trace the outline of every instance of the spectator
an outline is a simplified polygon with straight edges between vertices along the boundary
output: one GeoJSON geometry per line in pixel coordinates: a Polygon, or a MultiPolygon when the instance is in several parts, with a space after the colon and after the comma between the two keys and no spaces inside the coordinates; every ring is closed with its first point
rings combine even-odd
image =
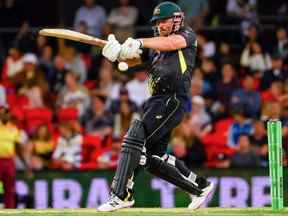
{"type": "Polygon", "coordinates": [[[59,168],[65,170],[72,170],[76,168],[79,168],[81,161],[81,147],[83,140],[83,136],[77,132],[72,123],[63,123],[59,125],[59,129],[60,135],[57,141],[56,147],[54,152],[52,156],[53,160],[53,167],[55,168],[59,168]]]}
{"type": "Polygon", "coordinates": [[[268,148],[266,132],[265,126],[263,121],[258,120],[253,123],[253,132],[250,138],[251,143],[251,147],[252,149],[257,155],[260,159],[260,165],[263,167],[267,167],[268,165],[268,148]]]}
{"type": "Polygon", "coordinates": [[[51,72],[53,65],[53,51],[51,46],[47,45],[45,46],[44,46],[40,55],[39,64],[39,68],[43,71],[44,71],[47,78],[49,78],[48,75],[49,74],[51,74],[51,72]]]}
{"type": "Polygon", "coordinates": [[[58,106],[65,108],[70,107],[77,108],[79,117],[83,116],[85,112],[90,104],[90,100],[88,92],[86,88],[82,85],[78,83],[78,78],[77,76],[74,72],[70,71],[65,74],[65,85],[61,91],[58,96],[58,100],[57,102],[58,106]]]}
{"type": "Polygon", "coordinates": [[[260,86],[261,90],[265,90],[268,89],[273,81],[284,81],[288,79],[288,71],[284,69],[283,68],[283,61],[280,55],[276,54],[272,55],[272,60],[271,64],[272,68],[268,70],[265,71],[260,86]]]}
{"type": "Polygon", "coordinates": [[[228,136],[228,146],[229,146],[236,149],[238,148],[237,144],[238,145],[237,141],[242,133],[249,135],[252,133],[252,124],[251,120],[246,117],[244,109],[240,107],[236,108],[238,109],[234,109],[233,113],[232,113],[234,121],[230,127],[228,133],[227,138],[228,136]]]}
{"type": "Polygon", "coordinates": [[[51,71],[52,72],[47,74],[48,79],[50,88],[54,93],[58,92],[64,87],[65,83],[65,76],[68,70],[66,69],[65,64],[66,64],[64,59],[61,55],[57,55],[54,59],[53,66],[51,71]]]}
{"type": "MultiPolygon", "coordinates": [[[[181,161],[183,161],[188,168],[193,168],[198,167],[202,164],[201,157],[200,162],[193,163],[196,158],[193,158],[192,153],[192,152],[188,147],[186,142],[183,138],[179,137],[173,137],[171,141],[172,154],[179,159],[181,159],[181,161]]],[[[193,152],[194,154],[196,153],[194,152],[193,152]]]]}
{"type": "Polygon", "coordinates": [[[251,117],[257,117],[259,114],[261,106],[261,98],[259,92],[255,91],[254,88],[254,80],[252,76],[248,75],[246,75],[243,81],[243,88],[236,90],[232,93],[230,104],[232,109],[239,107],[245,107],[245,111],[248,116],[251,117]]]}
{"type": "Polygon", "coordinates": [[[119,103],[120,108],[119,113],[116,113],[115,117],[114,118],[114,123],[113,136],[116,137],[123,137],[126,133],[128,130],[130,124],[133,120],[141,118],[140,117],[140,115],[138,113],[134,112],[133,111],[131,106],[129,106],[129,103],[125,101],[123,101],[119,103]]]}
{"type": "Polygon", "coordinates": [[[41,52],[42,54],[44,48],[46,47],[44,46],[49,46],[48,44],[47,37],[39,35],[38,35],[36,39],[36,53],[37,55],[41,55],[41,52]]]}
{"type": "Polygon", "coordinates": [[[106,22],[106,13],[103,7],[99,5],[94,5],[94,0],[84,0],[84,5],[78,9],[75,16],[74,25],[74,29],[78,31],[79,31],[80,23],[82,21],[86,22],[88,27],[88,33],[97,37],[101,37],[103,27],[106,22]]]}
{"type": "Polygon", "coordinates": [[[104,58],[102,62],[101,66],[99,70],[99,74],[96,85],[97,88],[95,92],[104,96],[108,98],[109,101],[118,98],[119,96],[120,83],[119,83],[114,79],[113,74],[114,71],[113,66],[111,62],[104,58]]]}
{"type": "Polygon", "coordinates": [[[229,104],[231,100],[231,96],[233,92],[240,88],[240,83],[235,73],[235,71],[234,67],[230,64],[224,64],[222,67],[222,79],[218,81],[215,88],[216,92],[217,99],[220,103],[222,107],[223,111],[228,111],[229,109],[230,104],[229,104]]]}
{"type": "Polygon", "coordinates": [[[269,54],[263,52],[263,50],[259,43],[255,42],[251,43],[249,43],[245,48],[242,53],[240,62],[242,67],[247,67],[253,74],[258,73],[259,73],[260,77],[262,76],[265,70],[269,70],[271,67],[271,59],[269,55],[269,54]]]}
{"type": "Polygon", "coordinates": [[[136,112],[138,111],[138,107],[137,107],[136,103],[129,99],[129,93],[127,89],[123,86],[120,88],[119,97],[119,98],[112,100],[110,104],[108,109],[112,114],[116,114],[120,112],[120,104],[123,103],[127,103],[131,112],[136,112]]]}
{"type": "Polygon", "coordinates": [[[276,45],[274,48],[274,52],[281,56],[282,59],[286,62],[288,59],[288,41],[287,32],[285,28],[281,27],[277,29],[276,36],[277,40],[276,45]]]}
{"type": "Polygon", "coordinates": [[[16,47],[11,47],[9,50],[8,56],[6,57],[5,62],[3,67],[2,76],[2,80],[6,82],[12,77],[22,71],[24,64],[23,59],[23,55],[21,51],[16,47]]]}
{"type": "Polygon", "coordinates": [[[219,78],[219,74],[217,72],[215,62],[211,59],[207,58],[203,58],[205,59],[202,59],[201,68],[203,72],[203,77],[204,81],[208,83],[211,89],[209,90],[213,91],[215,90],[215,86],[220,77],[219,78]]]}
{"type": "Polygon", "coordinates": [[[17,91],[18,95],[24,95],[27,97],[28,101],[27,107],[32,108],[40,107],[44,107],[45,103],[44,96],[48,96],[48,84],[46,81],[44,73],[38,70],[37,68],[38,60],[35,54],[29,53],[28,53],[24,55],[23,59],[24,65],[23,70],[18,73],[12,77],[11,76],[11,80],[15,86],[17,91]]]}
{"type": "Polygon", "coordinates": [[[117,138],[115,138],[112,143],[112,144],[111,148],[107,150],[107,149],[100,153],[100,154],[97,158],[97,168],[102,169],[116,169],[119,155],[121,147],[122,141],[121,139],[117,138]]]}
{"type": "Polygon", "coordinates": [[[126,87],[129,93],[129,95],[130,99],[136,103],[138,107],[140,107],[144,104],[143,103],[150,95],[148,91],[148,84],[146,72],[144,69],[143,69],[136,71],[134,75],[134,79],[133,79],[126,84],[126,87]]]}
{"type": "Polygon", "coordinates": [[[263,104],[267,102],[280,101],[281,97],[283,94],[283,83],[279,81],[274,81],[273,83],[272,81],[270,88],[265,91],[262,92],[261,95],[262,102],[263,104]]]}
{"type": "Polygon", "coordinates": [[[213,58],[216,53],[216,47],[214,42],[210,40],[209,42],[206,37],[202,34],[198,34],[197,37],[197,46],[199,47],[200,53],[199,53],[201,57],[211,58],[212,56],[213,58]]]}
{"type": "Polygon", "coordinates": [[[201,95],[205,92],[203,91],[204,89],[204,83],[205,85],[203,78],[195,77],[193,79],[192,77],[191,84],[191,95],[192,97],[197,95],[201,95]]]}
{"type": "Polygon", "coordinates": [[[30,141],[27,146],[27,153],[29,156],[31,165],[30,165],[32,169],[37,170],[41,170],[49,167],[52,157],[52,153],[55,146],[55,141],[49,131],[49,129],[47,125],[40,125],[36,130],[30,141]]]}
{"type": "Polygon", "coordinates": [[[200,139],[196,137],[193,130],[189,125],[189,119],[187,115],[187,117],[183,119],[181,123],[177,126],[173,132],[171,141],[172,153],[178,158],[179,158],[184,161],[186,165],[190,168],[195,167],[201,167],[206,159],[206,153],[203,145],[200,139]]]}
{"type": "MultiPolygon", "coordinates": [[[[195,91],[196,92],[192,94],[198,95],[203,93],[204,94],[211,91],[211,87],[209,82],[208,80],[210,79],[204,80],[204,73],[202,69],[203,68],[198,67],[194,67],[192,75],[193,73],[192,79],[194,84],[193,88],[196,88],[195,91]],[[195,93],[197,92],[201,92],[199,94],[195,93]],[[202,88],[198,90],[196,90],[198,88],[202,88]],[[198,83],[200,84],[197,84],[198,83]]],[[[213,71],[212,74],[213,76],[213,71]]]]}
{"type": "Polygon", "coordinates": [[[25,21],[21,24],[19,31],[16,36],[16,37],[14,40],[14,45],[18,47],[23,53],[27,53],[27,52],[31,53],[35,53],[36,51],[36,44],[35,37],[32,32],[29,22],[25,21]]]}
{"type": "Polygon", "coordinates": [[[112,28],[112,30],[116,37],[120,42],[124,42],[128,37],[133,37],[134,35],[134,28],[137,21],[138,15],[138,9],[130,4],[130,0],[118,0],[119,4],[119,6],[113,9],[112,10],[108,18],[108,24],[110,24],[112,28]]]}
{"type": "Polygon", "coordinates": [[[221,42],[217,53],[216,54],[215,58],[218,66],[221,67],[225,64],[236,65],[238,64],[238,59],[234,52],[232,52],[232,49],[230,44],[225,42],[221,42]]]}
{"type": "Polygon", "coordinates": [[[269,102],[271,103],[266,103],[263,105],[261,114],[260,119],[263,121],[268,121],[270,119],[280,119],[281,115],[281,106],[279,102],[269,102]]]}
{"type": "Polygon", "coordinates": [[[194,134],[199,138],[200,138],[211,130],[211,119],[207,112],[205,110],[205,103],[204,99],[200,96],[193,96],[192,99],[192,110],[190,115],[189,124],[189,125],[192,129],[194,134]]]}
{"type": "Polygon", "coordinates": [[[252,168],[259,167],[260,165],[260,160],[259,158],[251,148],[251,144],[249,139],[249,135],[243,134],[239,136],[237,145],[238,147],[236,153],[231,157],[230,162],[230,166],[234,168],[234,167],[239,168],[252,168]]]}
{"type": "Polygon", "coordinates": [[[190,27],[191,26],[194,30],[198,30],[202,28],[203,28],[204,23],[205,21],[205,17],[208,15],[209,11],[209,1],[205,0],[178,0],[178,3],[181,8],[184,12],[186,21],[190,27]]]}
{"type": "Polygon", "coordinates": [[[105,109],[106,97],[101,95],[93,95],[92,98],[92,103],[91,110],[88,110],[88,111],[84,117],[85,126],[86,132],[92,135],[99,136],[103,139],[112,134],[113,126],[113,115],[107,111],[105,109]]]}
{"type": "Polygon", "coordinates": [[[228,0],[227,3],[226,8],[226,12],[229,18],[229,24],[241,24],[242,28],[248,27],[247,26],[251,23],[256,23],[257,21],[257,13],[256,8],[257,0],[228,0]]]}
{"type": "Polygon", "coordinates": [[[244,30],[244,35],[243,39],[242,48],[245,48],[245,45],[250,44],[255,42],[260,44],[262,46],[266,44],[264,43],[263,43],[260,32],[260,28],[256,25],[254,24],[250,24],[246,30],[245,32],[244,30]]]}
{"type": "Polygon", "coordinates": [[[74,47],[70,46],[68,46],[63,54],[63,56],[65,60],[65,67],[70,70],[73,71],[74,71],[74,73],[78,75],[79,79],[78,81],[83,84],[86,80],[87,76],[87,69],[85,64],[81,57],[74,47]]]}
{"type": "Polygon", "coordinates": [[[24,155],[24,152],[20,144],[21,142],[21,135],[19,130],[15,124],[11,120],[11,116],[8,110],[2,107],[0,111],[0,144],[1,142],[0,149],[0,178],[3,184],[4,188],[4,204],[5,208],[16,208],[15,201],[15,193],[16,173],[14,161],[15,155],[16,152],[20,156],[27,168],[29,168],[24,155]]]}
{"type": "Polygon", "coordinates": [[[23,61],[23,65],[22,70],[19,71],[10,76],[10,79],[17,89],[18,88],[24,88],[28,86],[29,81],[33,80],[37,74],[36,72],[38,61],[37,57],[35,54],[31,53],[28,53],[24,55],[22,61],[23,61]]]}

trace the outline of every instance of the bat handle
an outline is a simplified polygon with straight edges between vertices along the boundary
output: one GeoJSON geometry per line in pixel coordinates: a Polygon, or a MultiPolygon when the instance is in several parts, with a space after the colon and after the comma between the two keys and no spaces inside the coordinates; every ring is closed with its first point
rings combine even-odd
{"type": "MultiPolygon", "coordinates": [[[[105,40],[100,39],[96,38],[93,38],[93,39],[90,44],[98,46],[101,46],[103,48],[107,43],[107,41],[105,40]]],[[[121,71],[125,71],[128,70],[129,66],[128,63],[127,63],[123,61],[119,61],[118,65],[118,69],[121,71]]]]}
{"type": "Polygon", "coordinates": [[[105,40],[100,39],[96,38],[92,37],[94,38],[90,37],[92,38],[88,41],[86,42],[89,44],[101,47],[102,49],[107,43],[107,41],[105,40]]]}

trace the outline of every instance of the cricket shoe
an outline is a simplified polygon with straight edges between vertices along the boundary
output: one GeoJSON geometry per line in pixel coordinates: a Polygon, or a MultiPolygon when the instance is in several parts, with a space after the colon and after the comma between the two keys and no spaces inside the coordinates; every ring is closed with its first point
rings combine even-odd
{"type": "Polygon", "coordinates": [[[126,198],[123,200],[122,200],[118,197],[116,195],[112,194],[109,200],[105,203],[98,207],[97,210],[101,212],[110,212],[115,211],[119,209],[126,208],[128,208],[134,205],[135,201],[132,197],[130,199],[126,198]]]}
{"type": "Polygon", "coordinates": [[[207,185],[203,188],[201,188],[203,192],[199,196],[190,194],[191,202],[188,207],[190,209],[195,210],[201,207],[209,197],[211,194],[213,190],[214,186],[213,182],[208,182],[207,180],[207,185]]]}

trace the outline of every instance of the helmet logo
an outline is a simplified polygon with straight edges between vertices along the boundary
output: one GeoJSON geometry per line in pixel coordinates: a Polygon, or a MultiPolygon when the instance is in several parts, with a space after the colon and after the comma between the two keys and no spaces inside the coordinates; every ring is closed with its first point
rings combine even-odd
{"type": "Polygon", "coordinates": [[[160,8],[155,8],[154,12],[153,13],[154,16],[160,15],[160,8]]]}

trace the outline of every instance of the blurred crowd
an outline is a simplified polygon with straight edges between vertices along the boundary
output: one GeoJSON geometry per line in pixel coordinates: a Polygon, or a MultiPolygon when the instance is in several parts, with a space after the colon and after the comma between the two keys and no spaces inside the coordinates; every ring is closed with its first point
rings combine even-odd
{"type": "MultiPolygon", "coordinates": [[[[99,48],[79,43],[69,41],[50,39],[34,34],[28,22],[23,22],[16,36],[11,39],[12,43],[4,57],[1,70],[0,101],[0,158],[13,157],[17,145],[21,151],[15,159],[17,169],[28,167],[33,170],[52,169],[74,170],[101,169],[115,169],[123,136],[127,130],[131,121],[142,115],[142,105],[149,96],[147,88],[147,71],[144,64],[123,72],[118,71],[116,66],[102,57],[99,48]],[[15,147],[11,147],[7,140],[15,143],[15,147]],[[9,135],[9,130],[13,130],[13,137],[9,135]]],[[[174,131],[169,144],[169,153],[183,159],[189,168],[200,167],[220,168],[237,167],[268,167],[268,152],[266,122],[270,119],[281,119],[283,127],[283,136],[284,164],[288,165],[288,43],[287,26],[281,26],[278,21],[270,32],[272,40],[261,31],[261,24],[258,17],[256,0],[228,0],[224,10],[226,16],[211,16],[212,4],[206,0],[175,0],[185,10],[187,24],[197,31],[198,51],[197,64],[192,72],[191,91],[191,100],[185,118],[174,131]],[[202,29],[208,22],[210,26],[219,26],[223,23],[235,25],[240,28],[237,43],[212,38],[202,29]]],[[[85,0],[80,8],[76,11],[73,28],[80,32],[104,38],[112,31],[122,43],[126,38],[137,35],[135,29],[141,8],[135,6],[128,0],[120,0],[108,14],[103,7],[92,0],[85,0]]],[[[278,9],[279,13],[287,14],[287,4],[284,0],[278,9]]],[[[149,52],[142,57],[144,62],[149,52]]]]}

